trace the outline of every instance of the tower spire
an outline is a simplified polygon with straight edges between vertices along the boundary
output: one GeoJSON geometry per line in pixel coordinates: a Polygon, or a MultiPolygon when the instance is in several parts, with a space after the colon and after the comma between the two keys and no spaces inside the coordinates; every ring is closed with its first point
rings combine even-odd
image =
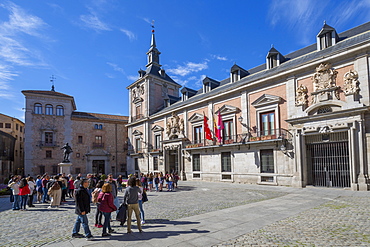
{"type": "Polygon", "coordinates": [[[146,53],[148,56],[148,64],[145,66],[148,67],[152,66],[161,67],[161,66],[159,63],[159,55],[161,54],[157,48],[156,47],[155,35],[154,24],[154,19],[151,24],[152,30],[151,43],[149,51],[146,53]]]}

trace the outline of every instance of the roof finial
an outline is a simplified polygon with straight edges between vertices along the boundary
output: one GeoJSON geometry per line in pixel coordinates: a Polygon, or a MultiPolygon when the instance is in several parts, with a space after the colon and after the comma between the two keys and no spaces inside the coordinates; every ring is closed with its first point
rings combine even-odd
{"type": "Polygon", "coordinates": [[[152,33],[156,32],[155,31],[154,28],[155,28],[154,24],[155,20],[152,20],[151,25],[152,29],[152,33]]]}
{"type": "Polygon", "coordinates": [[[326,25],[326,20],[324,20],[324,25],[326,25]]]}
{"type": "Polygon", "coordinates": [[[50,82],[52,83],[52,87],[51,91],[55,92],[54,81],[56,79],[53,74],[50,78],[50,82]]]}
{"type": "Polygon", "coordinates": [[[274,48],[274,46],[275,45],[271,44],[271,48],[274,48]]]}

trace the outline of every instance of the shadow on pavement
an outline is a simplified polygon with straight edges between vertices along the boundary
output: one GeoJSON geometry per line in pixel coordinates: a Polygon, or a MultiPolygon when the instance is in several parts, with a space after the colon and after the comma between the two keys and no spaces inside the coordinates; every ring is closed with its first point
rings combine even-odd
{"type": "MultiPolygon", "coordinates": [[[[193,229],[181,231],[145,231],[145,228],[143,233],[135,232],[128,234],[126,233],[117,235],[117,234],[112,235],[109,239],[110,240],[123,241],[134,241],[143,240],[160,239],[187,234],[202,234],[209,233],[209,231],[207,230],[201,230],[193,229]]],[[[103,237],[94,239],[94,242],[102,241],[106,241],[108,239],[103,237]]]]}

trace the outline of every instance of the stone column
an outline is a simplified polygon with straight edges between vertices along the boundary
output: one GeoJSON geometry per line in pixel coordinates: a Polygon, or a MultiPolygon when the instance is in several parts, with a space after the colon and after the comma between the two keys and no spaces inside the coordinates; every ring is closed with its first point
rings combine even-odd
{"type": "Polygon", "coordinates": [[[367,179],[367,176],[366,176],[364,171],[365,161],[366,158],[364,154],[364,140],[365,136],[364,133],[364,129],[363,122],[359,120],[358,144],[359,146],[358,151],[359,149],[359,174],[357,180],[358,178],[358,190],[361,191],[366,191],[370,188],[369,187],[367,179]]]}

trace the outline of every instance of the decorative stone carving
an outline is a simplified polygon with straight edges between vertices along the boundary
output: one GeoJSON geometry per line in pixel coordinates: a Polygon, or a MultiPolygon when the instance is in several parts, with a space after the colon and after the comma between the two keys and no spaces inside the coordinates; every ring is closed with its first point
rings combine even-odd
{"type": "Polygon", "coordinates": [[[331,68],[331,64],[329,63],[321,63],[316,69],[316,71],[312,78],[314,90],[315,91],[310,94],[313,96],[312,102],[313,104],[329,100],[339,100],[339,94],[338,90],[339,88],[336,84],[336,77],[338,72],[331,68]]]}
{"type": "Polygon", "coordinates": [[[180,147],[180,145],[173,144],[171,145],[165,145],[164,148],[166,150],[178,150],[180,147]]]}
{"type": "Polygon", "coordinates": [[[132,92],[133,101],[135,102],[139,100],[137,99],[141,99],[140,96],[144,94],[145,91],[144,86],[145,85],[141,85],[137,84],[136,86],[137,87],[133,89],[132,92]]]}
{"type": "Polygon", "coordinates": [[[346,96],[349,95],[357,94],[359,90],[358,83],[359,85],[358,77],[358,73],[354,70],[350,70],[350,71],[344,74],[344,84],[342,89],[344,93],[346,96]]]}
{"type": "Polygon", "coordinates": [[[179,118],[179,116],[177,116],[173,111],[172,116],[167,122],[166,129],[167,136],[169,137],[169,139],[183,138],[184,136],[184,120],[179,118]]]}
{"type": "Polygon", "coordinates": [[[319,133],[324,133],[322,134],[332,132],[332,128],[331,130],[330,126],[322,126],[321,128],[320,126],[319,133]]]}
{"type": "Polygon", "coordinates": [[[322,63],[316,68],[316,72],[313,76],[314,91],[322,90],[325,89],[329,89],[336,86],[336,77],[338,72],[331,68],[331,64],[329,63],[322,63]]]}
{"type": "Polygon", "coordinates": [[[307,87],[301,84],[296,90],[296,106],[303,106],[307,105],[308,101],[308,92],[307,87]]]}

